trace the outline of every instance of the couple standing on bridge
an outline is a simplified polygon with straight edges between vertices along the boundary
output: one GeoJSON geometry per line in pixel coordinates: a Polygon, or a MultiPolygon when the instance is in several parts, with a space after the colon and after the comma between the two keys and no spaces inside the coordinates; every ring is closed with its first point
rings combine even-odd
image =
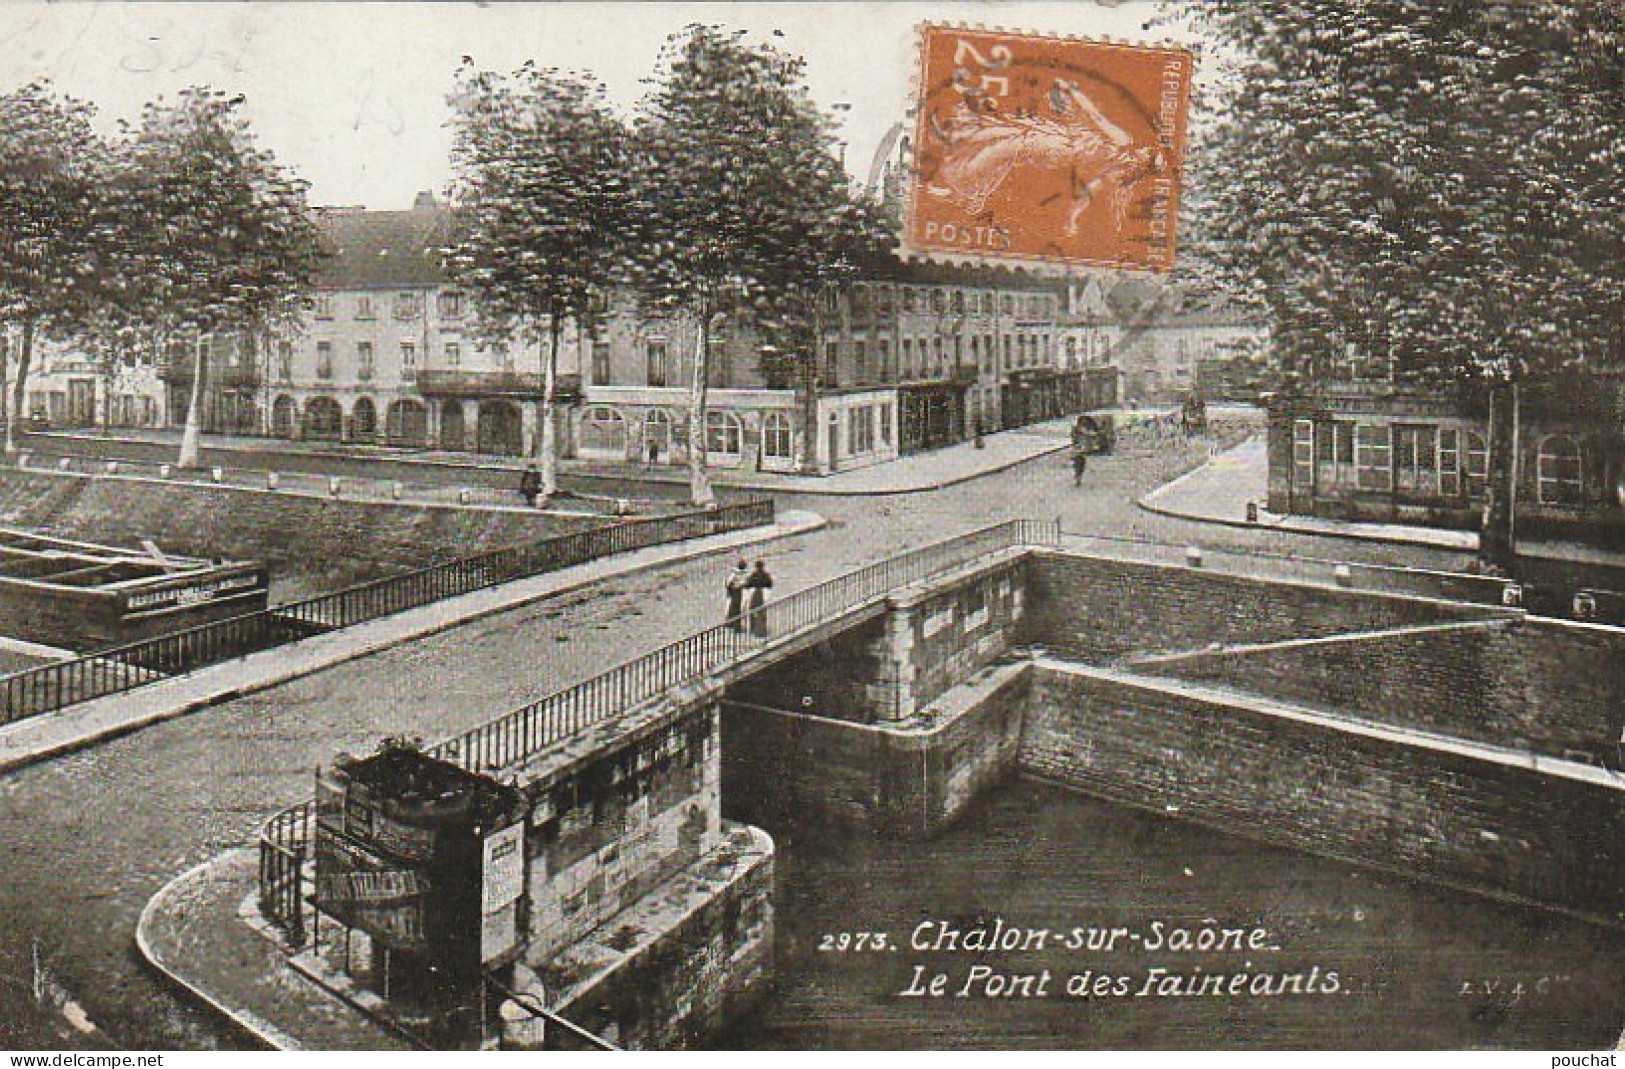
{"type": "Polygon", "coordinates": [[[763,561],[758,560],[752,570],[744,559],[739,559],[724,585],[727,593],[727,626],[736,632],[743,633],[748,629],[752,635],[765,638],[767,634],[767,619],[765,609],[766,592],[774,582],[763,561]]]}

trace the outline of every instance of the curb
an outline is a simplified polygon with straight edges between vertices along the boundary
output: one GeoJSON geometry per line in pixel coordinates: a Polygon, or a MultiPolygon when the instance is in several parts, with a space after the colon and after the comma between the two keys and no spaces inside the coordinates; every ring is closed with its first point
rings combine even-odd
{"type": "MultiPolygon", "coordinates": [[[[458,617],[427,622],[421,629],[339,651],[315,664],[271,671],[266,677],[240,685],[222,684],[208,693],[120,721],[93,727],[73,735],[0,754],[0,773],[8,772],[253,694],[413,641],[519,607],[572,592],[600,581],[733,551],[741,546],[762,544],[818,531],[829,524],[826,517],[816,516],[811,521],[789,530],[776,525],[757,537],[737,539],[594,576],[579,578],[520,600],[479,608],[458,617]]],[[[0,728],[0,747],[9,728],[41,722],[40,717],[60,717],[69,711],[95,702],[124,699],[147,688],[104,696],[32,717],[27,717],[0,728]]],[[[246,655],[251,658],[299,648],[303,644],[342,639],[351,629],[340,629],[285,646],[246,655]]],[[[153,688],[189,679],[245,661],[247,657],[212,665],[148,685],[153,688]]],[[[446,605],[445,601],[418,607],[412,612],[446,605]]],[[[463,597],[499,589],[494,587],[458,596],[463,597]]]]}
{"type": "Polygon", "coordinates": [[[1179,520],[1248,530],[1279,531],[1295,534],[1365,542],[1416,546],[1440,551],[1468,554],[1477,552],[1477,546],[1458,546],[1425,539],[1387,533],[1315,528],[1287,520],[1273,523],[1257,522],[1183,512],[1151,501],[1156,495],[1201,473],[1210,466],[1215,458],[1211,458],[1206,462],[1148,493],[1135,501],[1136,507],[1149,513],[1179,520]]]}
{"type": "Polygon", "coordinates": [[[142,959],[165,980],[181,989],[194,999],[268,1049],[276,1051],[297,1050],[298,1046],[292,1039],[248,1011],[239,1011],[225,1005],[196,983],[185,978],[174,968],[166,964],[153,948],[149,936],[149,929],[172,892],[181,885],[215,866],[223,859],[238,851],[249,851],[252,847],[235,847],[195,865],[165,883],[144,905],[136,925],[135,943],[142,959]]]}

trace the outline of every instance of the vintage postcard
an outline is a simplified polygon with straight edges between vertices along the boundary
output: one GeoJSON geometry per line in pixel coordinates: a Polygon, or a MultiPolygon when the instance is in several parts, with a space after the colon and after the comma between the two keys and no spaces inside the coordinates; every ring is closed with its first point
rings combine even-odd
{"type": "Polygon", "coordinates": [[[1557,1066],[1610,1065],[1625,1027],[1625,175],[1624,24],[1615,0],[1501,4],[1304,0],[837,3],[6,3],[0,21],[0,1047],[82,1067],[230,1054],[433,1050],[458,1059],[550,1050],[1084,1050],[1125,1061],[1151,1051],[1523,1050],[1557,1066]]]}

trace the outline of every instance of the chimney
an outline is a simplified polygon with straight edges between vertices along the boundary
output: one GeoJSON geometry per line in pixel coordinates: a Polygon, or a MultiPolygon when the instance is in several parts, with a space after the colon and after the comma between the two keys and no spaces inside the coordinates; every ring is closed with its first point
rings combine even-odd
{"type": "Polygon", "coordinates": [[[433,192],[429,190],[424,190],[417,193],[413,206],[413,211],[434,211],[437,207],[437,202],[433,192]]]}

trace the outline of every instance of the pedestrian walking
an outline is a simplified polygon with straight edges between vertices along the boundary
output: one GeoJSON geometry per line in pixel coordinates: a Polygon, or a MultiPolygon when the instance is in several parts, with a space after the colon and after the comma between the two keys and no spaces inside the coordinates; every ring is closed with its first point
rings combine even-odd
{"type": "Polygon", "coordinates": [[[773,586],[773,580],[763,561],[758,560],[746,581],[748,592],[747,616],[751,633],[756,636],[765,638],[768,632],[766,610],[765,612],[766,591],[773,586]]]}
{"type": "Polygon", "coordinates": [[[735,632],[743,633],[745,629],[744,616],[744,602],[747,586],[750,576],[749,566],[745,560],[740,559],[726,580],[727,606],[726,625],[735,632]]]}
{"type": "Polygon", "coordinates": [[[528,507],[535,508],[541,488],[541,479],[535,464],[529,464],[521,476],[520,483],[520,492],[528,507]]]}
{"type": "Polygon", "coordinates": [[[1075,486],[1081,486],[1082,480],[1087,467],[1087,456],[1085,451],[1081,448],[1072,450],[1072,468],[1075,486]]]}

